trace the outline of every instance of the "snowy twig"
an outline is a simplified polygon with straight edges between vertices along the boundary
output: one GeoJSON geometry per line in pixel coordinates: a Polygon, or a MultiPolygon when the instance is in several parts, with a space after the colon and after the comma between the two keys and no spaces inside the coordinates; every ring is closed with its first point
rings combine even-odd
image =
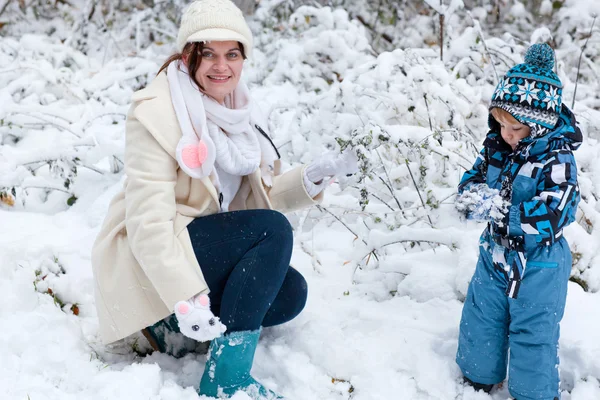
{"type": "MultiPolygon", "coordinates": [[[[324,211],[331,215],[339,222],[349,231],[357,238],[359,238],[359,236],[346,224],[337,216],[333,213],[323,206],[319,205],[315,206],[321,211],[324,211]]],[[[365,240],[361,239],[361,241],[365,244],[367,244],[365,240]]]]}
{"type": "MultiPolygon", "coordinates": [[[[405,158],[405,162],[410,175],[413,182],[418,195],[422,204],[425,209],[426,205],[421,194],[418,186],[415,179],[409,164],[409,160],[405,158]]],[[[427,217],[431,226],[433,227],[433,224],[430,216],[428,213],[427,217]]]]}
{"type": "Polygon", "coordinates": [[[382,38],[391,44],[393,44],[393,38],[386,34],[385,33],[381,34],[377,33],[373,27],[364,19],[365,18],[357,14],[356,18],[357,20],[377,37],[381,37],[382,38]]]}
{"type": "Polygon", "coordinates": [[[0,10],[0,16],[4,13],[8,6],[11,2],[11,0],[5,0],[5,3],[4,4],[0,10]]]}
{"type": "MultiPolygon", "coordinates": [[[[322,206],[318,205],[316,206],[320,211],[324,211],[331,215],[339,222],[351,233],[358,239],[359,239],[366,245],[368,245],[366,241],[365,240],[361,238],[345,223],[337,216],[326,208],[322,206]]],[[[375,250],[371,250],[376,259],[378,260],[378,258],[377,254],[375,250]]]]}
{"type": "MultiPolygon", "coordinates": [[[[369,191],[369,195],[380,201],[380,202],[386,206],[393,212],[401,212],[392,208],[394,207],[391,206],[379,196],[373,193],[373,190],[377,190],[380,192],[382,192],[375,187],[371,190],[369,191]]],[[[349,186],[359,191],[362,189],[357,186],[349,186]]]]}
{"type": "Polygon", "coordinates": [[[594,75],[597,81],[600,80],[600,74],[598,70],[597,71],[598,65],[584,55],[583,58],[583,62],[584,60],[594,75]]]}
{"type": "MultiPolygon", "coordinates": [[[[124,53],[120,48],[118,44],[118,42],[114,35],[112,34],[112,30],[107,30],[107,34],[112,40],[117,50],[121,57],[125,57],[124,53]]],[[[109,48],[108,43],[105,47],[105,52],[104,52],[102,64],[104,65],[106,60],[106,56],[109,48]]],[[[106,20],[105,16],[102,16],[104,26],[108,27],[109,25],[106,20]]],[[[102,12],[101,15],[103,15],[102,12]]]]}
{"type": "MultiPolygon", "coordinates": [[[[401,239],[403,240],[398,240],[380,245],[379,244],[379,248],[387,247],[387,246],[395,244],[406,243],[410,242],[413,243],[426,243],[432,245],[442,245],[447,246],[450,250],[454,250],[453,246],[443,242],[431,240],[417,239],[401,239]]],[[[362,257],[363,259],[368,256],[366,255],[362,257]]]]}
{"type": "Polygon", "coordinates": [[[83,168],[85,168],[102,175],[106,174],[105,173],[105,172],[100,170],[95,167],[83,164],[78,165],[83,168]]]}
{"type": "MultiPolygon", "coordinates": [[[[439,14],[440,34],[440,60],[443,62],[444,39],[444,32],[445,14],[441,13],[439,14]]],[[[440,6],[444,5],[443,4],[443,0],[440,0],[440,6]]]]}
{"type": "Polygon", "coordinates": [[[82,129],[84,131],[86,131],[89,126],[91,126],[92,122],[96,120],[97,119],[102,118],[108,116],[117,116],[126,119],[126,115],[122,113],[108,112],[109,113],[104,113],[100,115],[98,115],[92,118],[86,122],[82,129]]]}
{"type": "MultiPolygon", "coordinates": [[[[445,201],[457,195],[456,193],[452,193],[452,194],[446,197],[439,201],[439,204],[455,204],[453,203],[442,203],[445,201]]],[[[404,211],[409,211],[419,209],[425,206],[421,205],[417,205],[419,204],[415,205],[415,206],[404,209],[404,211]]]]}
{"type": "MultiPolygon", "coordinates": [[[[380,176],[378,176],[378,177],[384,185],[390,191],[391,195],[394,199],[399,208],[399,211],[402,212],[402,208],[398,200],[395,195],[392,187],[380,176]]],[[[391,209],[394,211],[397,211],[395,210],[391,209]]]]}
{"type": "Polygon", "coordinates": [[[591,37],[593,33],[593,30],[597,16],[594,16],[590,30],[589,34],[582,48],[581,47],[581,51],[578,62],[577,74],[574,91],[571,109],[574,109],[575,102],[576,100],[576,96],[578,85],[580,71],[581,63],[584,52],[591,37]]]}
{"type": "Polygon", "coordinates": [[[174,40],[176,40],[177,36],[178,35],[160,28],[155,25],[152,24],[152,25],[147,26],[151,29],[157,32],[169,37],[174,40]]]}
{"type": "Polygon", "coordinates": [[[429,104],[427,99],[427,95],[425,92],[423,95],[427,111],[428,115],[429,124],[431,132],[432,130],[433,132],[433,127],[431,118],[430,113],[429,104]]]}
{"type": "Polygon", "coordinates": [[[382,164],[382,166],[383,170],[388,181],[387,184],[384,179],[380,177],[379,178],[389,190],[391,195],[394,199],[399,209],[402,210],[402,207],[399,201],[396,196],[392,187],[392,183],[382,158],[377,148],[375,151],[379,158],[382,164]]]}
{"type": "Polygon", "coordinates": [[[302,250],[310,257],[312,261],[320,266],[322,266],[322,263],[318,258],[313,252],[309,250],[304,241],[301,241],[300,244],[302,250]]]}
{"type": "MultiPolygon", "coordinates": [[[[447,150],[451,153],[463,159],[464,160],[468,163],[471,161],[466,158],[466,157],[459,153],[454,151],[447,150]]],[[[438,151],[437,150],[430,147],[429,150],[434,153],[442,157],[450,157],[446,154],[443,154],[438,151]]],[[[466,170],[470,169],[470,164],[467,168],[461,164],[457,162],[458,165],[462,168],[466,170]]],[[[445,150],[446,150],[446,149],[442,147],[441,148],[445,150]]]]}
{"type": "Polygon", "coordinates": [[[506,58],[506,55],[500,51],[495,49],[487,49],[490,54],[496,54],[498,57],[498,61],[503,63],[507,68],[511,68],[513,63],[514,64],[516,63],[511,59],[509,57],[510,62],[508,62],[500,56],[505,56],[506,58]]]}
{"type": "MultiPolygon", "coordinates": [[[[396,212],[398,210],[395,210],[386,202],[378,196],[374,194],[371,191],[370,195],[381,202],[383,204],[389,208],[392,212],[396,212]]],[[[402,212],[402,210],[399,211],[402,212]]],[[[384,183],[385,185],[385,182],[384,183]]]]}
{"type": "MultiPolygon", "coordinates": [[[[446,243],[437,241],[430,240],[416,239],[402,239],[380,245],[379,248],[386,247],[390,245],[404,243],[425,243],[429,244],[435,253],[435,249],[434,245],[443,245],[448,247],[451,251],[455,249],[455,247],[446,243]]],[[[361,261],[370,256],[374,250],[361,257],[361,261]]],[[[357,267],[354,271],[353,276],[359,268],[358,264],[357,267]]]]}
{"type": "Polygon", "coordinates": [[[444,61],[443,60],[444,36],[444,28],[446,17],[449,17],[455,11],[460,7],[464,7],[464,3],[460,0],[452,0],[448,6],[444,8],[443,0],[439,0],[439,6],[433,2],[435,0],[424,0],[425,3],[430,7],[439,15],[440,33],[440,60],[444,61]]]}
{"type": "Polygon", "coordinates": [[[121,171],[122,167],[124,167],[124,163],[121,159],[114,155],[113,154],[111,162],[112,166],[111,172],[115,174],[121,171]]]}
{"type": "Polygon", "coordinates": [[[23,186],[21,187],[23,190],[28,189],[34,189],[53,190],[63,192],[69,194],[71,194],[72,193],[64,189],[60,188],[44,186],[23,186]]]}
{"type": "Polygon", "coordinates": [[[488,54],[490,58],[491,64],[495,74],[496,78],[496,83],[498,83],[500,79],[497,71],[495,65],[494,60],[490,52],[486,43],[484,35],[480,24],[478,20],[474,19],[470,11],[467,11],[467,13],[471,19],[474,25],[474,26],[478,32],[484,46],[484,48],[488,54]]]}
{"type": "MultiPolygon", "coordinates": [[[[26,162],[21,164],[22,166],[26,166],[39,163],[43,165],[44,164],[49,164],[57,160],[55,159],[44,159],[42,160],[38,160],[26,162]]],[[[38,167],[36,169],[40,167],[38,165],[38,167]]]]}
{"type": "MultiPolygon", "coordinates": [[[[30,114],[20,111],[16,111],[6,115],[6,117],[8,117],[18,115],[30,116],[41,120],[45,122],[51,123],[51,122],[34,114],[30,114]]],[[[60,119],[70,124],[72,122],[67,119],[63,117],[57,115],[45,113],[37,111],[35,112],[46,116],[55,118],[60,119]]]]}
{"type": "MultiPolygon", "coordinates": [[[[24,115],[24,116],[36,118],[42,121],[59,129],[59,130],[63,130],[68,132],[78,138],[82,137],[70,129],[66,127],[60,125],[56,123],[34,114],[29,114],[22,112],[16,112],[14,113],[9,114],[6,116],[20,115],[24,115]]],[[[47,115],[49,116],[65,120],[66,122],[70,122],[62,117],[61,117],[53,115],[47,115]]]]}

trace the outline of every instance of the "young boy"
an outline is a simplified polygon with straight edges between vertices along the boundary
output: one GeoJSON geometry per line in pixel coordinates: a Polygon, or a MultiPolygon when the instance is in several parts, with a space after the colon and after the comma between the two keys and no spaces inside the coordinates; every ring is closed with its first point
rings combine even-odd
{"type": "Polygon", "coordinates": [[[465,173],[460,183],[456,207],[470,218],[489,222],[480,239],[479,259],[467,293],[462,315],[456,360],[467,383],[487,392],[505,379],[508,365],[509,391],[516,400],[560,400],[558,362],[559,323],[563,315],[572,261],[569,247],[563,235],[563,228],[573,222],[580,197],[577,181],[577,171],[573,153],[581,144],[582,136],[571,111],[561,103],[562,83],[553,71],[554,57],[552,49],[547,44],[535,44],[528,49],[524,62],[510,69],[495,90],[490,107],[489,132],[484,142],[484,147],[471,170],[465,173]]]}

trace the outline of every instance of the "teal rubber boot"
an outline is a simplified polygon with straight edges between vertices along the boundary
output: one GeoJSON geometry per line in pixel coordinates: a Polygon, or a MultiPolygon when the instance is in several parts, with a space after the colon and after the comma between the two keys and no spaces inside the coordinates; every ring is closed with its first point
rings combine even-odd
{"type": "Polygon", "coordinates": [[[260,334],[260,329],[253,331],[244,331],[236,332],[214,339],[209,348],[205,369],[200,383],[199,394],[207,396],[227,399],[240,390],[246,393],[252,400],[271,400],[283,398],[265,387],[254,379],[250,374],[251,369],[260,334]]]}

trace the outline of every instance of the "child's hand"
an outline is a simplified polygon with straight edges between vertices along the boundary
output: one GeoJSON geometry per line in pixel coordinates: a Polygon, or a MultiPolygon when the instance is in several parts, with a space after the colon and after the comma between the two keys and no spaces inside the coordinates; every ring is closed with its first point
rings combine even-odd
{"type": "Polygon", "coordinates": [[[455,206],[457,210],[465,214],[466,218],[481,221],[485,221],[492,220],[502,227],[510,206],[510,203],[503,199],[499,194],[498,190],[489,188],[486,184],[478,184],[472,186],[456,197],[455,206]]]}
{"type": "Polygon", "coordinates": [[[210,302],[209,298],[206,294],[202,294],[185,301],[181,301],[175,304],[175,313],[181,333],[188,337],[201,342],[208,341],[221,336],[226,330],[226,326],[221,323],[218,317],[214,316],[210,309],[210,302]]]}

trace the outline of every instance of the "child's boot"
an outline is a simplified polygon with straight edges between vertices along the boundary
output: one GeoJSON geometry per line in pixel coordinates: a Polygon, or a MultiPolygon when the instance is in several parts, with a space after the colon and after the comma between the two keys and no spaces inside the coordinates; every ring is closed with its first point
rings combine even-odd
{"type": "Polygon", "coordinates": [[[474,382],[471,380],[465,377],[463,377],[465,383],[466,383],[472,387],[473,387],[475,391],[483,391],[486,393],[490,393],[493,388],[494,384],[483,384],[474,382]]]}
{"type": "Polygon", "coordinates": [[[200,383],[199,394],[213,397],[228,398],[240,390],[245,392],[254,400],[271,400],[283,398],[265,387],[253,378],[250,373],[261,329],[253,331],[244,331],[236,332],[214,339],[211,343],[204,372],[200,383]]]}

